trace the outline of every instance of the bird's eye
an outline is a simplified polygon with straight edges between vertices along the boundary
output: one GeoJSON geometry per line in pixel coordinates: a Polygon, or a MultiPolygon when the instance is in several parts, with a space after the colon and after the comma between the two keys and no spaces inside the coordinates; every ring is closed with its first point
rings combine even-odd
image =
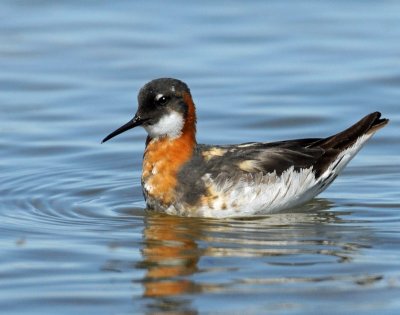
{"type": "Polygon", "coordinates": [[[169,98],[167,96],[161,95],[157,95],[155,99],[156,103],[159,105],[164,105],[168,102],[169,98]]]}

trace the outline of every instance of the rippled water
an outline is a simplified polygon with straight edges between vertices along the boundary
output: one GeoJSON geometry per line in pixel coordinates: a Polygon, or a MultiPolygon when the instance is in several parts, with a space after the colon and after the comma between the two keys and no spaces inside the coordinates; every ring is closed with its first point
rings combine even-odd
{"type": "Polygon", "coordinates": [[[155,1],[150,3],[98,1],[9,1],[0,2],[0,171],[0,312],[6,314],[234,313],[319,314],[341,313],[396,314],[400,311],[400,149],[399,145],[400,53],[400,1],[211,2],[155,1]],[[147,80],[164,76],[177,77],[189,83],[198,107],[199,142],[222,143],[275,140],[303,137],[326,136],[348,126],[367,113],[379,110],[392,121],[359,154],[330,188],[310,203],[292,212],[248,219],[210,220],[145,214],[139,179],[145,132],[136,129],[102,146],[100,139],[133,116],[137,91],[147,80]]]}

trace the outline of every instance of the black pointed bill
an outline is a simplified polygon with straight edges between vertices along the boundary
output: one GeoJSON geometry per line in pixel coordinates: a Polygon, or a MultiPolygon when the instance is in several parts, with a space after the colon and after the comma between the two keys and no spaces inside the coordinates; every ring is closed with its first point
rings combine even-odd
{"type": "Polygon", "coordinates": [[[128,130],[141,125],[143,124],[144,120],[142,119],[137,115],[135,115],[135,117],[127,123],[122,126],[116,130],[111,133],[102,140],[102,144],[103,143],[120,134],[128,130]]]}

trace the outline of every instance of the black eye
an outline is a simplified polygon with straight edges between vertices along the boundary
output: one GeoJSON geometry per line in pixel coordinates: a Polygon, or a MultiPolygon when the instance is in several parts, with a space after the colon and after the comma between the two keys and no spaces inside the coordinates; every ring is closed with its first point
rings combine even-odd
{"type": "Polygon", "coordinates": [[[157,95],[155,100],[157,105],[165,105],[168,101],[170,99],[166,96],[162,95],[157,95]]]}

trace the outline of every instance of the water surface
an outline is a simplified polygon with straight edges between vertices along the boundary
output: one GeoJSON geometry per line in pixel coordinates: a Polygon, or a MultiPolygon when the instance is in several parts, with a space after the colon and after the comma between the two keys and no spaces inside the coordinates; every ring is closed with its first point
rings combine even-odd
{"type": "Polygon", "coordinates": [[[400,40],[400,3],[396,1],[275,2],[255,1],[249,3],[204,1],[188,5],[182,1],[144,3],[97,1],[10,1],[0,3],[0,171],[0,311],[5,314],[98,314],[175,313],[320,314],[346,313],[397,314],[400,308],[400,162],[399,158],[400,40]],[[371,140],[329,189],[316,199],[292,212],[252,218],[223,220],[193,219],[146,214],[140,186],[141,160],[145,136],[144,130],[134,130],[104,145],[99,144],[103,137],[132,117],[136,108],[136,92],[146,81],[163,76],[180,78],[189,84],[198,109],[198,142],[225,144],[252,141],[270,141],[303,137],[327,136],[348,126],[367,113],[379,110],[392,122],[371,140]]]}

